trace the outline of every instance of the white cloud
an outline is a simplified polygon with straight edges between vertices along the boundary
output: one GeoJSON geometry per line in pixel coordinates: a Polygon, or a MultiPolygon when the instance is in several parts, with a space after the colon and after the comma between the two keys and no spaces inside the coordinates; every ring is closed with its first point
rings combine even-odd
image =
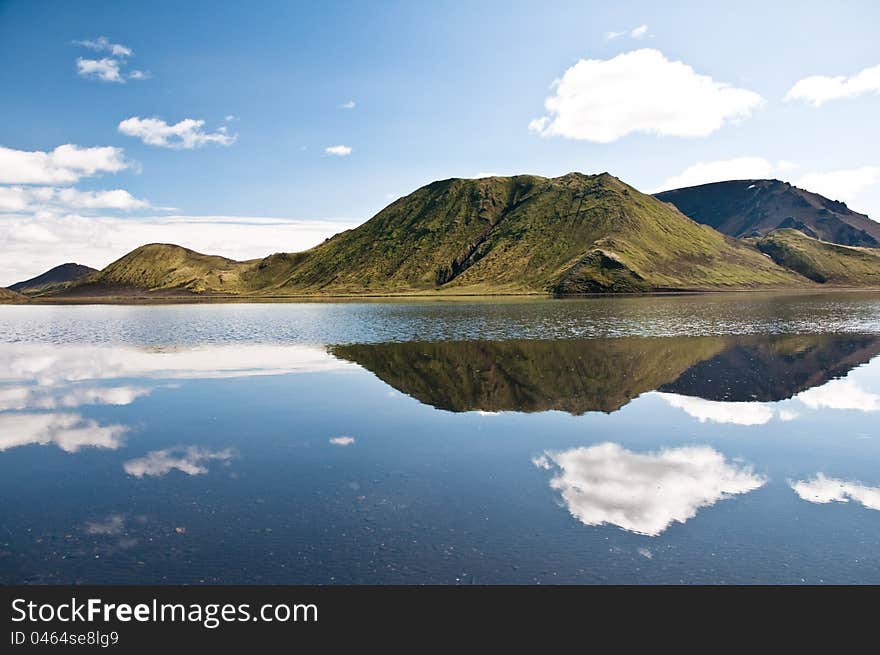
{"type": "Polygon", "coordinates": [[[0,412],[12,410],[47,410],[59,408],[76,408],[87,405],[129,405],[138,398],[151,394],[151,389],[131,386],[109,387],[95,387],[34,385],[30,386],[0,386],[0,412]]]}
{"type": "Polygon", "coordinates": [[[82,147],[72,144],[64,144],[49,152],[17,150],[0,146],[0,184],[38,184],[61,185],[74,183],[84,177],[88,177],[107,172],[115,173],[130,167],[131,163],[123,158],[123,149],[109,146],[99,147],[82,147]]]}
{"type": "Polygon", "coordinates": [[[155,117],[151,118],[142,118],[135,116],[122,121],[118,126],[119,132],[126,135],[140,138],[144,144],[173,149],[191,149],[203,146],[209,143],[216,143],[227,147],[237,140],[237,135],[228,135],[225,127],[218,128],[216,132],[210,133],[202,129],[206,121],[187,118],[175,124],[170,125],[163,120],[155,117]]]}
{"type": "Polygon", "coordinates": [[[13,186],[5,187],[0,185],[0,212],[36,211],[49,208],[74,209],[115,209],[128,211],[150,207],[149,202],[134,197],[126,190],[118,189],[99,191],[83,191],[73,188],[33,187],[13,186]]]}
{"type": "Polygon", "coordinates": [[[128,474],[138,478],[146,476],[159,477],[176,470],[191,476],[204,474],[208,472],[207,464],[211,461],[227,461],[233,458],[235,453],[230,449],[215,451],[195,446],[188,446],[152,451],[148,453],[145,457],[129,460],[123,463],[123,468],[128,474]]]}
{"type": "Polygon", "coordinates": [[[544,136],[559,136],[608,144],[631,133],[645,133],[666,136],[699,137],[708,136],[727,123],[746,118],[764,102],[758,93],[717,82],[708,76],[699,74],[682,62],[669,61],[659,50],[642,49],[618,55],[610,60],[581,60],[571,67],[554,84],[554,94],[546,99],[545,106],[548,114],[531,122],[528,129],[544,136]]]}
{"type": "Polygon", "coordinates": [[[807,77],[796,82],[785,97],[785,101],[803,101],[817,107],[827,102],[840,99],[853,98],[869,94],[880,95],[880,64],[863,70],[852,76],[837,76],[833,77],[819,75],[807,77]]]}
{"type": "Polygon", "coordinates": [[[820,472],[812,479],[789,483],[800,498],[812,503],[825,504],[832,502],[847,502],[851,500],[858,502],[870,509],[880,510],[880,487],[870,487],[856,481],[846,481],[834,478],[829,478],[820,472]]]}
{"type": "Polygon", "coordinates": [[[656,453],[635,453],[613,443],[605,443],[596,446],[577,448],[562,452],[548,452],[534,460],[535,466],[556,472],[549,485],[559,492],[571,515],[588,526],[610,524],[635,533],[651,536],[658,536],[674,522],[684,523],[695,516],[698,510],[735,495],[746,493],[763,486],[765,479],[753,473],[751,468],[728,463],[722,454],[707,446],[696,446],[666,449],[656,453]]]}
{"type": "Polygon", "coordinates": [[[778,417],[780,421],[787,422],[795,420],[801,415],[797,412],[789,409],[781,409],[779,412],[778,417]]]}
{"type": "Polygon", "coordinates": [[[351,147],[344,145],[337,145],[333,146],[325,147],[325,153],[337,156],[347,156],[351,154],[353,149],[351,147]]]}
{"type": "Polygon", "coordinates": [[[239,119],[238,118],[238,117],[232,114],[229,114],[224,117],[225,122],[231,122],[239,119]]]}
{"type": "Polygon", "coordinates": [[[47,414],[0,414],[0,452],[16,447],[31,445],[45,445],[54,444],[66,452],[75,452],[85,447],[116,449],[122,445],[122,438],[129,428],[121,425],[101,425],[94,421],[73,413],[51,413],[47,414]]]}
{"type": "Polygon", "coordinates": [[[121,44],[110,42],[104,35],[94,39],[72,41],[73,44],[90,49],[97,52],[109,52],[110,56],[97,59],[79,57],[76,61],[78,75],[85,78],[114,83],[124,83],[127,79],[136,80],[144,80],[152,77],[148,71],[134,70],[126,73],[123,69],[127,64],[127,58],[134,54],[130,48],[121,44]]]}
{"type": "Polygon", "coordinates": [[[355,443],[355,438],[348,436],[341,436],[339,437],[334,437],[329,439],[329,443],[332,445],[341,446],[347,446],[351,445],[355,443]]]}
{"type": "Polygon", "coordinates": [[[349,109],[347,110],[353,109],[357,106],[354,100],[349,100],[339,105],[338,108],[343,109],[349,109]]]}
{"type": "Polygon", "coordinates": [[[812,409],[855,410],[866,412],[873,412],[880,411],[880,395],[864,390],[856,381],[845,379],[837,379],[820,386],[809,389],[797,395],[797,399],[812,409]]]}
{"type": "Polygon", "coordinates": [[[772,408],[761,403],[753,402],[727,402],[711,401],[698,398],[668,393],[658,392],[657,395],[667,402],[670,406],[681,409],[690,416],[697,419],[702,423],[707,422],[723,424],[732,424],[748,426],[766,424],[773,418],[774,412],[772,408]]]}
{"type": "Polygon", "coordinates": [[[114,58],[88,59],[80,57],[76,59],[77,73],[82,77],[94,79],[106,82],[122,83],[126,80],[122,75],[120,69],[120,62],[114,58]]]}
{"type": "Polygon", "coordinates": [[[693,186],[715,182],[734,180],[765,179],[774,177],[778,172],[790,169],[792,165],[788,162],[782,162],[774,163],[762,157],[745,156],[731,159],[705,162],[699,162],[687,168],[679,174],[666,179],[654,192],[693,186]]]}
{"type": "Polygon", "coordinates": [[[78,40],[73,42],[76,45],[82,46],[98,52],[105,51],[109,52],[113,55],[119,57],[127,57],[132,55],[133,51],[129,48],[121,44],[110,42],[108,38],[104,36],[100,36],[95,39],[78,40]]]}
{"type": "Polygon", "coordinates": [[[799,178],[796,184],[800,187],[835,200],[841,200],[849,204],[855,202],[863,191],[880,183],[880,166],[864,166],[854,169],[807,173],[799,178]]]}
{"type": "Polygon", "coordinates": [[[648,33],[648,25],[641,25],[630,30],[616,31],[608,31],[605,36],[606,40],[614,40],[620,37],[627,35],[635,39],[643,39],[648,33]]]}

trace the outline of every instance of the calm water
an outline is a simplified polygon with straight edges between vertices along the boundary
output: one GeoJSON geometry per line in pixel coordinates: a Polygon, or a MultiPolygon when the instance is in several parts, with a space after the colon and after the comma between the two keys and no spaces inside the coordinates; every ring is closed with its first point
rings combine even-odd
{"type": "Polygon", "coordinates": [[[880,293],[807,296],[744,295],[542,301],[51,307],[0,307],[0,582],[9,583],[880,583],[880,293]]]}

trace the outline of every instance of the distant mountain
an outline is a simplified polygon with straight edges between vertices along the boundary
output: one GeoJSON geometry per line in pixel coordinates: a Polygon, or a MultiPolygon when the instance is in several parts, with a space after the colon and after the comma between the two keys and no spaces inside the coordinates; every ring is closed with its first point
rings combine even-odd
{"type": "Polygon", "coordinates": [[[797,272],[805,277],[819,283],[855,287],[861,286],[880,287],[880,249],[856,248],[829,243],[811,238],[796,229],[782,229],[756,240],[757,247],[780,265],[797,272]]]}
{"type": "Polygon", "coordinates": [[[17,293],[4,288],[0,288],[0,304],[14,304],[16,303],[27,302],[27,298],[17,293]]]}
{"type": "Polygon", "coordinates": [[[448,411],[527,412],[558,410],[577,415],[593,411],[614,412],[641,394],[655,390],[721,402],[772,402],[784,399],[843,375],[880,354],[880,335],[807,335],[607,338],[607,339],[414,342],[340,345],[328,348],[332,355],[359,364],[396,389],[428,405],[448,411]]]}
{"type": "Polygon", "coordinates": [[[40,275],[25,281],[19,282],[10,286],[10,290],[27,295],[36,295],[56,289],[61,285],[75,281],[97,270],[87,266],[74,263],[67,263],[55,267],[40,275]]]}
{"type": "Polygon", "coordinates": [[[806,286],[811,283],[762,255],[754,245],[732,239],[691,220],[670,205],[642,193],[608,174],[590,176],[574,173],[551,179],[528,175],[474,179],[450,179],[430,184],[392,203],[360,227],[340,233],[306,252],[274,255],[245,263],[200,254],[177,246],[154,244],[141,247],[99,272],[71,284],[63,293],[79,295],[108,295],[193,293],[272,296],[422,293],[546,293],[635,292],[655,290],[769,288],[806,286]]]}
{"type": "Polygon", "coordinates": [[[674,204],[680,211],[694,220],[734,237],[751,237],[764,236],[777,229],[790,228],[797,229],[807,235],[821,240],[843,245],[880,248],[880,223],[851,210],[842,202],[835,201],[777,180],[740,180],[714,183],[656,193],[657,199],[674,204]]]}

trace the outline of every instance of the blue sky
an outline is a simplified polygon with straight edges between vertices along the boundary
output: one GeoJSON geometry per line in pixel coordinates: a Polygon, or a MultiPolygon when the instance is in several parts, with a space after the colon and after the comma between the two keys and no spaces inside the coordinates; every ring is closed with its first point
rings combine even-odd
{"type": "Polygon", "coordinates": [[[496,2],[345,2],[305,3],[53,2],[0,0],[0,87],[4,90],[0,113],[0,285],[68,260],[102,267],[145,239],[166,241],[240,258],[308,247],[338,229],[361,223],[395,198],[435,179],[483,174],[609,172],[645,191],[721,177],[780,177],[846,201],[855,209],[880,218],[880,127],[880,71],[876,32],[880,11],[872,2],[826,3],[718,3],[496,2]],[[23,176],[23,153],[43,153],[27,163],[55,169],[23,176]],[[786,100],[797,81],[817,76],[843,79],[815,80],[786,100]],[[77,147],[67,159],[49,154],[66,143],[77,147]],[[345,146],[349,154],[328,154],[332,146],[345,146]],[[556,110],[545,109],[545,100],[556,97],[556,110]],[[191,140],[182,144],[170,126],[191,140]],[[188,129],[185,119],[205,122],[188,129]]]}

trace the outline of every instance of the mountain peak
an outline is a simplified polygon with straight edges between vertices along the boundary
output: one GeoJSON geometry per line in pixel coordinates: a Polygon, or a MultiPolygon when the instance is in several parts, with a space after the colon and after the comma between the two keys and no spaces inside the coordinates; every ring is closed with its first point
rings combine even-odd
{"type": "Polygon", "coordinates": [[[710,226],[728,235],[741,238],[765,236],[779,228],[796,227],[809,236],[841,245],[880,248],[880,224],[863,215],[849,209],[846,204],[797,187],[787,182],[775,179],[756,179],[718,182],[661,192],[655,197],[672,204],[692,219],[710,226]]]}

